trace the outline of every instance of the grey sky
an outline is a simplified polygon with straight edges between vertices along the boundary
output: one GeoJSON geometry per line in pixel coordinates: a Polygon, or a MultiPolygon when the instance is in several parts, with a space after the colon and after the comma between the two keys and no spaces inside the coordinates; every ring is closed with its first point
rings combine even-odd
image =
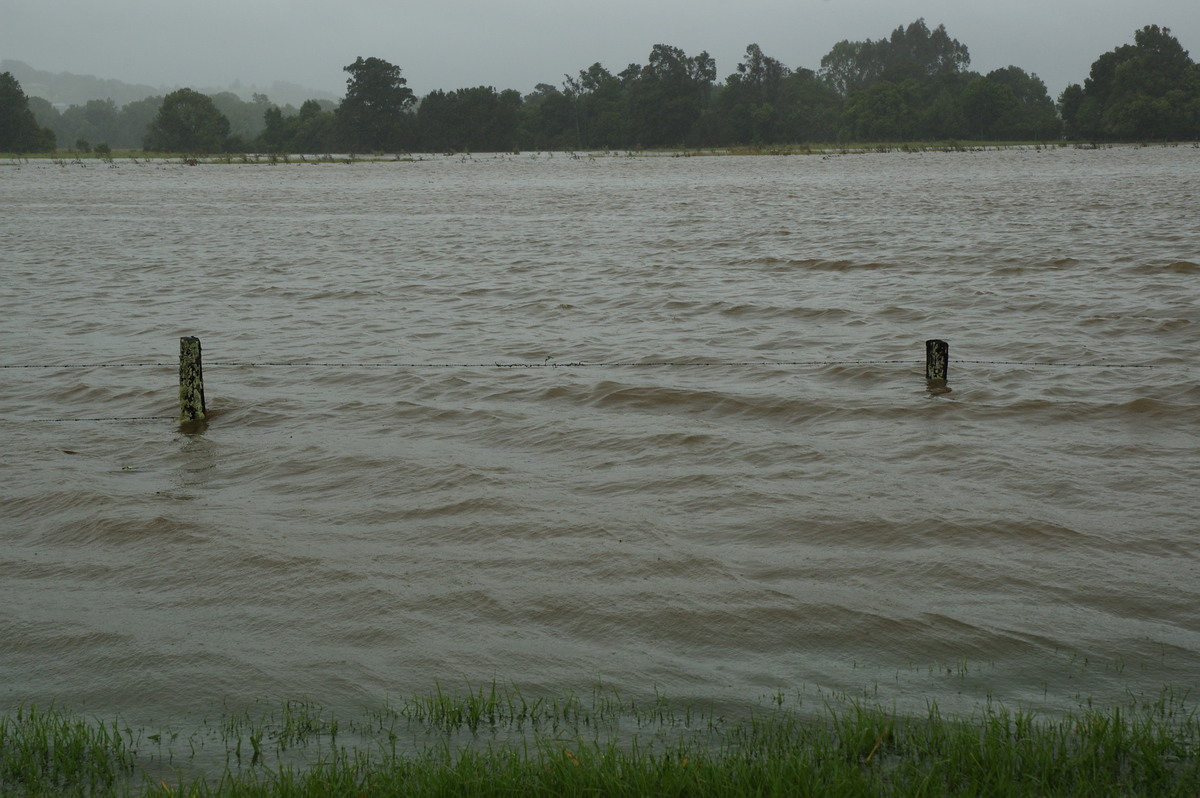
{"type": "Polygon", "coordinates": [[[416,94],[483,85],[528,92],[539,82],[561,85],[562,79],[598,61],[616,74],[631,63],[644,63],[654,43],[674,44],[692,56],[706,49],[716,60],[720,80],[735,70],[749,42],[789,66],[814,68],[838,40],[882,39],[896,27],[923,17],[931,28],[944,23],[950,35],[968,46],[973,69],[983,73],[1012,64],[1041,76],[1054,98],[1069,83],[1083,81],[1095,57],[1132,40],[1134,31],[1149,23],[1168,27],[1195,59],[1200,57],[1200,2],[1194,0],[1007,0],[989,3],[966,0],[616,0],[602,3],[573,0],[426,0],[207,0],[0,0],[0,59],[21,60],[40,70],[86,74],[161,87],[222,87],[234,82],[268,88],[277,80],[342,95],[346,82],[342,68],[360,55],[381,57],[399,66],[416,94]]]}

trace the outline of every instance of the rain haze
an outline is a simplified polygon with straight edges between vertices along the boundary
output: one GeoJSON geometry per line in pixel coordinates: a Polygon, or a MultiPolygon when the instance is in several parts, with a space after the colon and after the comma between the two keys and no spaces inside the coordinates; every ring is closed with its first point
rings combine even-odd
{"type": "Polygon", "coordinates": [[[1149,23],[1169,28],[1186,50],[1200,47],[1200,4],[1193,0],[1067,0],[990,3],[954,1],[748,0],[738,3],[705,0],[589,3],[576,2],[449,0],[439,3],[392,3],[375,0],[214,0],[200,5],[172,0],[109,0],[99,6],[92,0],[0,0],[0,59],[21,60],[37,70],[72,73],[166,88],[270,87],[279,80],[340,97],[346,88],[343,68],[358,56],[382,58],[400,67],[416,94],[484,85],[527,93],[540,83],[556,85],[597,61],[616,74],[632,63],[643,64],[655,43],[677,46],[691,56],[706,51],[716,59],[719,80],[733,72],[750,42],[789,67],[819,68],[822,56],[838,41],[886,38],[893,29],[923,18],[931,29],[943,23],[951,36],[969,47],[972,70],[984,73],[1013,64],[1042,78],[1054,98],[1069,84],[1083,81],[1097,56],[1133,40],[1134,32],[1149,23]]]}

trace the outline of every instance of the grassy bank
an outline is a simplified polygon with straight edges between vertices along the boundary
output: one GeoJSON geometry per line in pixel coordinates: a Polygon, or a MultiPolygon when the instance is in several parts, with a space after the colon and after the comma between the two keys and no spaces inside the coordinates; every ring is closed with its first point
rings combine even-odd
{"type": "Polygon", "coordinates": [[[225,713],[185,728],[134,729],[117,720],[96,720],[60,710],[24,707],[0,717],[0,794],[24,796],[75,795],[197,796],[650,795],[1200,795],[1200,720],[1187,697],[1166,691],[1155,700],[1047,716],[985,704],[969,717],[944,718],[934,704],[920,717],[900,717],[886,707],[848,699],[822,699],[813,707],[776,698],[733,718],[673,703],[662,697],[639,701],[597,691],[588,698],[527,699],[515,690],[490,686],[459,692],[440,691],[350,717],[337,717],[309,701],[288,701],[225,713]]]}

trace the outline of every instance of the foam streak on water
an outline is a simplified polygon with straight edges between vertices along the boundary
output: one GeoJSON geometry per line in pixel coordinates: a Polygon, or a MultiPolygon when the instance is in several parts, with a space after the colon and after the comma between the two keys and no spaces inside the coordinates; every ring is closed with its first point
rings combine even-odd
{"type": "Polygon", "coordinates": [[[1200,150],[1134,148],[769,158],[474,157],[346,166],[0,166],[4,365],[92,364],[90,368],[0,368],[0,704],[50,700],[94,709],[179,714],[280,694],[344,704],[492,677],[531,690],[585,689],[598,679],[629,693],[658,687],[673,696],[738,700],[783,687],[848,687],[887,679],[901,700],[922,701],[933,687],[922,677],[949,662],[975,662],[979,689],[1018,702],[1182,681],[1200,665],[1200,560],[1196,545],[1200,397],[1194,361],[1200,340],[1200,150]],[[199,435],[175,427],[178,337],[201,337],[211,424],[199,435]],[[931,393],[923,378],[924,339],[951,341],[951,393],[931,393]],[[556,368],[493,368],[490,363],[571,364],[556,368]]]}

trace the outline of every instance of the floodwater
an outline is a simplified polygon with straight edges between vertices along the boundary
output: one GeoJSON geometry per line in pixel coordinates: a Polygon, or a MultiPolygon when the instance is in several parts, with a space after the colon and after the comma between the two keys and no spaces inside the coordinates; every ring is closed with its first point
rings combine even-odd
{"type": "Polygon", "coordinates": [[[31,702],[144,717],[185,717],[263,699],[305,697],[343,708],[492,680],[531,694],[610,688],[731,704],[785,690],[867,692],[905,706],[970,704],[986,697],[1033,707],[1190,685],[1200,670],[1200,307],[1200,148],[1182,147],[690,158],[526,154],[323,165],[0,164],[0,341],[0,706],[31,702]],[[189,434],[176,425],[178,338],[202,339],[209,425],[189,434]],[[924,380],[924,341],[950,342],[949,393],[924,380]]]}

